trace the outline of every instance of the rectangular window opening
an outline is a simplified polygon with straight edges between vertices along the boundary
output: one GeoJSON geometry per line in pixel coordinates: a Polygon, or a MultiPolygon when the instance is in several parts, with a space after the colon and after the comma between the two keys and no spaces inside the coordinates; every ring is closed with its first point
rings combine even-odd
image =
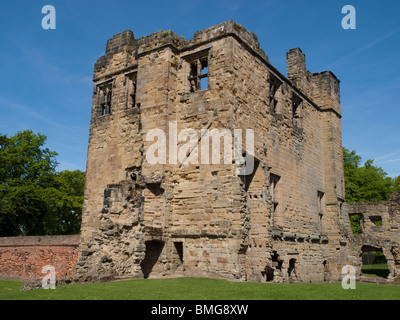
{"type": "Polygon", "coordinates": [[[208,77],[203,77],[202,79],[201,77],[200,84],[200,90],[207,90],[208,88],[208,77]]]}
{"type": "Polygon", "coordinates": [[[277,223],[277,219],[279,215],[279,211],[280,205],[279,207],[281,195],[280,194],[280,179],[281,177],[277,175],[271,173],[270,176],[270,192],[272,200],[273,207],[272,216],[272,222],[274,226],[276,221],[277,223]]]}
{"type": "Polygon", "coordinates": [[[324,192],[319,191],[317,192],[318,204],[318,214],[323,215],[324,213],[324,205],[325,207],[324,200],[324,194],[325,196],[324,192]]]}
{"type": "Polygon", "coordinates": [[[320,233],[324,232],[323,231],[323,221],[325,210],[325,196],[324,192],[318,191],[317,191],[318,213],[318,228],[320,233]]]}
{"type": "Polygon", "coordinates": [[[155,196],[159,196],[163,195],[165,190],[162,187],[160,182],[156,182],[152,183],[147,183],[145,184],[148,190],[155,196]]]}
{"type": "Polygon", "coordinates": [[[371,216],[369,217],[372,223],[376,226],[382,226],[382,217],[380,216],[371,216]]]}
{"type": "Polygon", "coordinates": [[[270,100],[270,104],[271,112],[276,114],[277,113],[277,109],[278,101],[276,99],[272,98],[270,100]]]}
{"type": "Polygon", "coordinates": [[[292,93],[292,120],[293,126],[300,128],[301,126],[301,120],[302,116],[301,116],[303,104],[303,100],[297,95],[298,94],[292,93]]]}
{"type": "Polygon", "coordinates": [[[208,50],[188,56],[190,60],[186,60],[189,62],[189,70],[190,68],[188,79],[190,88],[190,92],[204,91],[208,89],[208,69],[209,65],[208,60],[208,50]]]}
{"type": "Polygon", "coordinates": [[[273,202],[273,209],[274,215],[277,211],[279,203],[277,202],[273,202]]]}
{"type": "Polygon", "coordinates": [[[108,81],[106,82],[101,84],[97,86],[97,106],[98,114],[101,116],[108,115],[106,114],[111,114],[112,110],[112,94],[113,83],[112,81],[108,81]]]}
{"type": "Polygon", "coordinates": [[[125,80],[128,87],[127,88],[127,95],[128,93],[127,102],[127,108],[132,108],[136,106],[136,101],[137,81],[137,73],[136,71],[126,75],[126,80],[125,80]]]}
{"type": "Polygon", "coordinates": [[[180,262],[183,263],[183,243],[181,242],[174,242],[174,245],[178,255],[180,262]]]}
{"type": "Polygon", "coordinates": [[[269,97],[270,107],[271,113],[275,114],[279,114],[280,111],[278,107],[279,103],[277,98],[278,94],[278,90],[282,87],[282,81],[275,76],[274,74],[270,73],[269,78],[269,85],[270,83],[269,92],[269,97]]]}
{"type": "Polygon", "coordinates": [[[355,213],[357,214],[349,214],[350,226],[353,233],[354,234],[362,234],[363,232],[363,225],[364,219],[362,214],[355,213]]]}

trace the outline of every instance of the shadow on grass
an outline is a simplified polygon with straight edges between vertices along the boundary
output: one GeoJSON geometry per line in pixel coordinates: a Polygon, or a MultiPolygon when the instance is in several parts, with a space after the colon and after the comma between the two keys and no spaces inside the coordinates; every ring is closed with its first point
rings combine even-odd
{"type": "Polygon", "coordinates": [[[387,278],[389,274],[389,271],[386,263],[382,263],[378,264],[364,265],[362,268],[362,274],[366,276],[378,277],[387,278]]]}

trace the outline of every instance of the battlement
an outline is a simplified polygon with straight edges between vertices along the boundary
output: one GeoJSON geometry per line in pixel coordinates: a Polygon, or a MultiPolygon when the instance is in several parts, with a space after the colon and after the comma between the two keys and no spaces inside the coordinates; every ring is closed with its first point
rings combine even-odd
{"type": "Polygon", "coordinates": [[[193,38],[188,40],[170,30],[156,32],[148,36],[136,39],[132,31],[127,30],[115,35],[107,41],[106,54],[98,59],[94,68],[94,82],[104,79],[111,75],[107,68],[115,55],[124,55],[123,60],[119,59],[120,71],[137,68],[138,58],[147,54],[159,51],[164,48],[169,48],[174,55],[183,55],[187,52],[191,52],[197,48],[204,47],[224,38],[231,37],[235,39],[256,58],[269,69],[282,81],[291,87],[298,95],[307,100],[320,110],[333,112],[341,118],[340,95],[340,82],[330,70],[318,73],[312,73],[306,69],[305,55],[300,48],[291,49],[286,53],[287,63],[287,78],[270,64],[267,56],[260,46],[257,36],[232,20],[220,24],[194,33],[193,38]]]}
{"type": "Polygon", "coordinates": [[[110,39],[107,41],[106,50],[106,55],[112,55],[119,52],[123,51],[125,49],[129,49],[127,48],[133,49],[136,44],[133,32],[131,30],[127,30],[115,35],[110,39]]]}
{"type": "Polygon", "coordinates": [[[193,38],[187,40],[182,36],[180,36],[170,30],[156,32],[148,36],[137,39],[134,38],[134,34],[131,30],[127,30],[115,35],[107,41],[106,51],[105,55],[98,60],[95,66],[95,73],[105,66],[111,57],[116,54],[124,52],[138,56],[154,51],[166,46],[170,47],[177,53],[193,49],[197,47],[224,37],[232,36],[243,42],[246,46],[268,62],[268,58],[265,53],[260,47],[257,36],[232,20],[217,25],[194,33],[193,38]]]}
{"type": "Polygon", "coordinates": [[[340,90],[340,80],[330,71],[323,71],[325,72],[315,73],[312,76],[312,87],[313,85],[312,93],[314,101],[324,110],[334,110],[337,114],[341,115],[340,90]]]}
{"type": "Polygon", "coordinates": [[[340,80],[330,71],[325,71],[317,73],[312,73],[307,70],[305,55],[300,48],[293,48],[288,51],[286,56],[287,62],[287,75],[289,80],[302,92],[312,99],[315,104],[325,111],[334,111],[339,117],[341,116],[340,97],[340,80]]]}

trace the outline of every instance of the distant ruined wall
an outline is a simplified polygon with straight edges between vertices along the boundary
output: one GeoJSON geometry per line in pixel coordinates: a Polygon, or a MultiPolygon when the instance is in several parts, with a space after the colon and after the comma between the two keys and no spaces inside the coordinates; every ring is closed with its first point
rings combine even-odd
{"type": "Polygon", "coordinates": [[[400,246],[399,248],[400,238],[399,230],[400,222],[400,191],[391,195],[390,201],[376,202],[346,203],[343,205],[341,227],[342,231],[346,238],[349,244],[349,256],[353,256],[353,261],[350,261],[352,265],[357,267],[360,275],[361,272],[362,262],[360,257],[363,251],[381,251],[385,256],[390,274],[389,279],[400,279],[400,246]],[[353,234],[350,225],[350,215],[358,215],[360,218],[360,234],[353,234]]]}
{"type": "Polygon", "coordinates": [[[70,235],[68,236],[38,236],[16,237],[6,237],[0,238],[0,278],[7,279],[19,279],[42,278],[48,273],[42,274],[42,268],[47,265],[54,266],[57,278],[64,277],[74,276],[76,272],[75,270],[78,254],[78,250],[80,239],[80,235],[70,235]]]}

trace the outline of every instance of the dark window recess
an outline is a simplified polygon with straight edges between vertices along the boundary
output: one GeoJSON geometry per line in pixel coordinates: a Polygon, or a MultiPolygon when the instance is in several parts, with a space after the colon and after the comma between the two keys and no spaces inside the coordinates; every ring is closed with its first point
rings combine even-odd
{"type": "Polygon", "coordinates": [[[146,186],[151,193],[156,196],[162,196],[160,195],[164,194],[164,190],[161,186],[161,183],[157,182],[155,183],[146,183],[146,186]]]}
{"type": "Polygon", "coordinates": [[[208,58],[206,57],[202,57],[204,58],[197,59],[191,62],[190,65],[190,72],[188,80],[189,80],[190,86],[190,92],[194,92],[208,89],[208,58]]]}
{"type": "Polygon", "coordinates": [[[302,116],[301,115],[302,113],[303,101],[299,96],[294,93],[292,95],[292,120],[293,126],[301,128],[301,120],[302,116]]]}
{"type": "Polygon", "coordinates": [[[295,275],[295,271],[296,259],[293,259],[293,258],[289,260],[288,274],[290,278],[291,275],[293,271],[295,275]]]}
{"type": "Polygon", "coordinates": [[[275,99],[271,98],[270,101],[271,112],[276,113],[277,113],[277,109],[278,101],[275,99]]]}
{"type": "Polygon", "coordinates": [[[276,76],[271,73],[270,72],[269,81],[270,86],[269,95],[269,103],[271,112],[276,114],[279,113],[277,95],[278,90],[280,89],[282,85],[282,81],[277,78],[276,76]]]}
{"type": "Polygon", "coordinates": [[[280,176],[274,174],[270,174],[270,191],[272,199],[273,207],[273,212],[274,214],[277,213],[278,209],[279,201],[279,187],[278,185],[280,180],[280,176]]]}
{"type": "Polygon", "coordinates": [[[325,207],[324,200],[324,193],[319,191],[317,191],[318,205],[318,214],[323,215],[324,213],[324,205],[325,207]]]}
{"type": "Polygon", "coordinates": [[[111,105],[112,95],[112,91],[111,89],[107,89],[105,94],[104,97],[104,102],[102,103],[103,115],[106,114],[111,114],[111,105]]]}
{"type": "Polygon", "coordinates": [[[98,105],[99,115],[103,116],[109,114],[111,114],[112,110],[112,85],[111,83],[107,83],[107,84],[100,86],[97,88],[98,96],[98,105]]]}
{"type": "Polygon", "coordinates": [[[272,260],[272,266],[266,266],[264,270],[264,271],[261,272],[262,275],[266,281],[266,282],[270,282],[274,280],[274,275],[276,270],[279,272],[281,272],[283,261],[279,256],[276,251],[273,251],[272,260]]]}
{"type": "MultiPolygon", "coordinates": [[[[244,184],[244,188],[247,193],[249,189],[256,172],[260,163],[260,162],[257,158],[253,157],[253,169],[250,173],[250,174],[239,175],[239,176],[244,184]]],[[[246,152],[243,152],[241,156],[245,158],[250,157],[252,156],[246,152]]],[[[245,163],[243,164],[243,168],[246,168],[246,160],[245,163]]],[[[246,169],[244,169],[245,172],[243,173],[247,173],[246,169]]]]}
{"type": "Polygon", "coordinates": [[[282,267],[283,261],[277,253],[276,251],[273,251],[272,260],[272,264],[274,268],[275,266],[275,269],[281,271],[282,267]]]}
{"type": "Polygon", "coordinates": [[[181,242],[174,242],[174,245],[178,255],[180,262],[183,262],[183,243],[181,242]]]}
{"type": "Polygon", "coordinates": [[[126,76],[127,92],[128,95],[127,100],[127,108],[132,108],[136,106],[136,102],[137,80],[137,72],[134,72],[127,75],[126,76]]]}
{"type": "Polygon", "coordinates": [[[376,226],[382,226],[382,217],[380,216],[371,216],[369,217],[372,223],[376,226]]]}
{"type": "Polygon", "coordinates": [[[322,233],[323,231],[324,218],[325,208],[325,196],[324,192],[318,191],[317,192],[318,211],[317,213],[318,215],[318,224],[319,232],[322,233]]]}
{"type": "Polygon", "coordinates": [[[273,202],[273,212],[276,213],[277,212],[279,203],[277,202],[273,202]]]}
{"type": "Polygon", "coordinates": [[[318,215],[318,223],[319,233],[322,233],[323,231],[323,215],[324,214],[320,213],[318,215]]]}
{"type": "Polygon", "coordinates": [[[265,266],[265,271],[261,272],[266,281],[266,282],[270,282],[273,281],[274,275],[274,269],[268,266],[266,268],[265,266]]]}

